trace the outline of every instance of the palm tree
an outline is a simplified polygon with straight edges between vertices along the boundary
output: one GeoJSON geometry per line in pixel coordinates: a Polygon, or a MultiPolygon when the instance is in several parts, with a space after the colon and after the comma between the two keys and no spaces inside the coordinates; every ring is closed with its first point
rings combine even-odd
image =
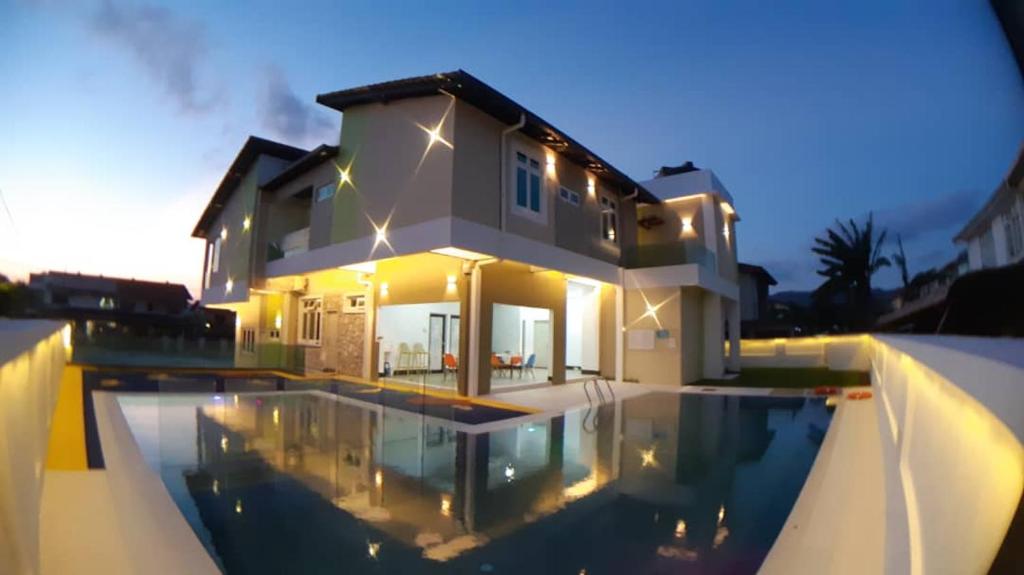
{"type": "Polygon", "coordinates": [[[837,219],[835,229],[828,229],[825,237],[817,237],[812,251],[820,256],[820,262],[824,267],[816,272],[827,279],[814,292],[819,299],[831,298],[839,294],[845,294],[850,315],[848,322],[852,327],[863,328],[870,326],[871,278],[879,269],[892,265],[889,259],[880,254],[887,234],[884,230],[875,239],[872,216],[870,212],[863,230],[851,219],[848,226],[837,219]]]}
{"type": "Polygon", "coordinates": [[[906,258],[900,234],[897,234],[898,252],[894,252],[892,255],[892,260],[899,269],[901,274],[901,278],[904,290],[905,291],[909,288],[910,280],[906,258]]]}

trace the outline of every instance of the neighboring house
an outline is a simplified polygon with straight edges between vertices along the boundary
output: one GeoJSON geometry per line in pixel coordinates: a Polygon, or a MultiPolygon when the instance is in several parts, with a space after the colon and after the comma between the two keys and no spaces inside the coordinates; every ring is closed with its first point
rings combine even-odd
{"type": "Polygon", "coordinates": [[[307,151],[252,137],[244,144],[192,233],[206,241],[202,302],[237,312],[236,364],[261,366],[268,358],[300,356],[304,369],[374,379],[384,372],[454,389],[471,396],[529,382],[561,382],[598,373],[610,378],[676,385],[723,375],[726,363],[738,368],[739,329],[732,329],[731,356],[724,357],[726,325],[740,324],[735,222],[739,221],[731,197],[712,172],[689,167],[662,170],[653,181],[636,182],[560,130],[467,73],[459,71],[370,85],[317,96],[317,102],[344,114],[339,141],[307,151]]]}
{"type": "Polygon", "coordinates": [[[956,243],[966,245],[969,271],[1003,266],[1019,262],[1024,258],[1024,145],[1006,176],[985,204],[968,222],[953,239],[956,243]]]}
{"type": "Polygon", "coordinates": [[[78,330],[89,335],[99,332],[114,332],[136,336],[155,335],[193,335],[203,325],[190,310],[191,297],[185,285],[51,271],[30,275],[29,287],[39,295],[35,299],[38,308],[30,311],[33,315],[74,320],[78,330]]]}
{"type": "Polygon", "coordinates": [[[763,327],[768,329],[773,319],[770,313],[769,304],[769,287],[777,285],[775,278],[761,266],[743,263],[738,265],[739,277],[740,300],[741,314],[741,333],[744,338],[759,337],[763,327]]]}
{"type": "Polygon", "coordinates": [[[875,328],[879,330],[912,333],[935,333],[941,321],[946,305],[947,295],[951,286],[967,270],[967,255],[963,251],[958,256],[940,268],[933,268],[915,275],[908,286],[900,291],[892,300],[892,309],[877,318],[875,328]]]}

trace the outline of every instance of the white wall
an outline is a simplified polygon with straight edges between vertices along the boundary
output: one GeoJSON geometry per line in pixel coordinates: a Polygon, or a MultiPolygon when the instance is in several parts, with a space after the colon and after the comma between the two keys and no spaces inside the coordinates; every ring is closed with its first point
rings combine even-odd
{"type": "Polygon", "coordinates": [[[439,302],[427,304],[412,304],[380,306],[377,316],[377,335],[381,340],[378,370],[382,372],[385,359],[385,352],[391,352],[389,359],[393,370],[397,364],[399,344],[406,343],[412,349],[415,343],[421,344],[424,350],[429,350],[429,314],[441,314],[449,317],[460,313],[459,302],[439,302]]]}
{"type": "MultiPolygon", "coordinates": [[[[501,304],[493,304],[492,337],[491,350],[496,353],[503,353],[507,351],[517,355],[521,354],[525,362],[529,355],[537,352],[534,346],[534,323],[538,321],[551,321],[551,311],[547,309],[501,304]]],[[[550,357],[550,348],[547,355],[550,357]]]]}
{"type": "Polygon", "coordinates": [[[566,366],[578,366],[585,370],[599,370],[599,350],[600,290],[594,286],[569,281],[567,285],[566,320],[566,366]]]}
{"type": "Polygon", "coordinates": [[[878,529],[885,532],[886,573],[986,573],[1001,544],[1018,505],[1024,482],[1024,340],[944,336],[858,336],[743,341],[743,364],[764,367],[828,366],[834,369],[870,369],[887,480],[885,495],[886,515],[878,517],[878,529]]]}
{"type": "Polygon", "coordinates": [[[0,573],[15,575],[35,574],[40,572],[39,539],[40,508],[51,421],[59,390],[60,381],[65,363],[64,322],[29,320],[0,320],[0,573]]]}

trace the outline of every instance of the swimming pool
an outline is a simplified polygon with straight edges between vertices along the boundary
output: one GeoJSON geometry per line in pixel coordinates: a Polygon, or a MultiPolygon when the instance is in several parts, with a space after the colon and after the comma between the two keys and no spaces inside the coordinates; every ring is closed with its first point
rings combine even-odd
{"type": "Polygon", "coordinates": [[[760,566],[797,498],[831,417],[822,400],[797,397],[749,397],[703,394],[658,393],[553,416],[527,416],[487,425],[487,432],[474,433],[429,415],[393,409],[319,391],[224,394],[120,394],[117,399],[146,460],[159,475],[196,534],[226,573],[619,573],[754,572],[760,566]]]}

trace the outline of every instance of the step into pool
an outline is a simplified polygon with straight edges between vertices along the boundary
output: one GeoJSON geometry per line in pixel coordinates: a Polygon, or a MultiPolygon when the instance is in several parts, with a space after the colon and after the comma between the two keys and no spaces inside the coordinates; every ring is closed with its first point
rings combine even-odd
{"type": "Polygon", "coordinates": [[[118,394],[118,401],[140,449],[209,553],[225,573],[751,573],[757,570],[782,527],[810,469],[832,415],[821,399],[658,393],[553,416],[510,421],[485,433],[466,432],[442,418],[376,405],[321,391],[293,392],[118,394]]]}

